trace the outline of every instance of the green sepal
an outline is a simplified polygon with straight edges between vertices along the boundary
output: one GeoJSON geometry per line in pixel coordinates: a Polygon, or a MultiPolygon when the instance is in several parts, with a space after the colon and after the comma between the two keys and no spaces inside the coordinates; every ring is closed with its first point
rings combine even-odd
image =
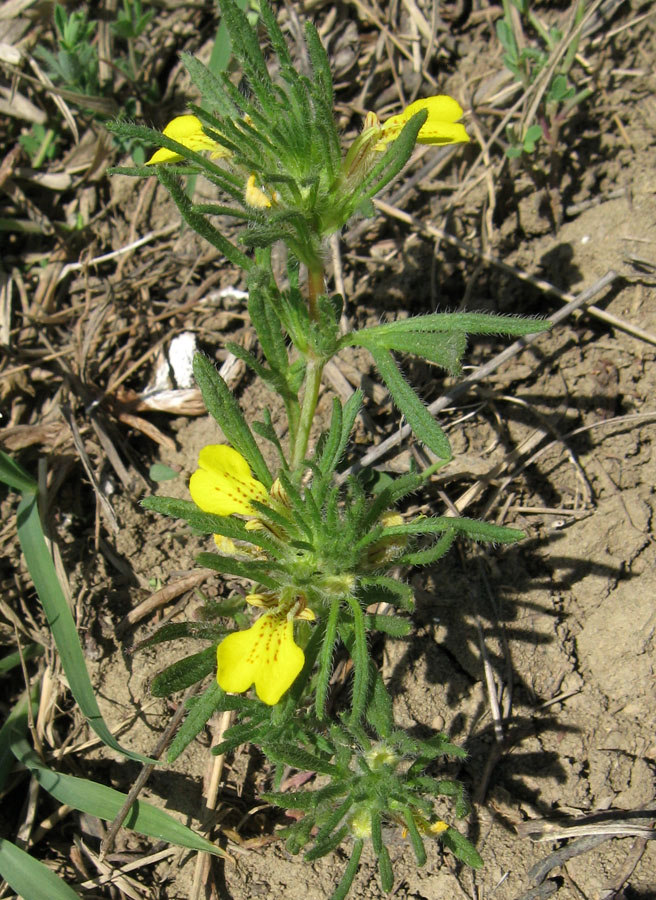
{"type": "Polygon", "coordinates": [[[309,842],[312,830],[315,824],[314,816],[306,815],[303,819],[283,829],[278,833],[281,838],[285,839],[287,851],[296,856],[304,846],[309,842]]]}
{"type": "Polygon", "coordinates": [[[194,376],[201,390],[208,411],[220,426],[228,441],[248,462],[258,480],[262,482],[268,490],[271,486],[273,479],[237,401],[225,382],[210,360],[202,354],[196,352],[193,362],[194,376]]]}
{"type": "Polygon", "coordinates": [[[194,698],[194,704],[187,703],[189,711],[185,719],[176,734],[167,752],[167,763],[173,763],[178,757],[203,729],[209,720],[220,707],[220,702],[225,695],[215,679],[201,696],[194,698]]]}
{"type": "Polygon", "coordinates": [[[481,868],[484,864],[482,859],[471,842],[467,838],[454,828],[450,827],[439,835],[439,837],[443,844],[451,850],[455,856],[467,865],[475,869],[481,868]]]}
{"type": "Polygon", "coordinates": [[[397,138],[389,144],[387,149],[380,160],[363,180],[358,191],[354,191],[353,198],[355,207],[359,206],[362,200],[373,197],[378,193],[401,171],[408,161],[414,150],[418,133],[426,121],[428,114],[427,110],[421,110],[410,118],[397,138]]]}
{"type": "Polygon", "coordinates": [[[155,676],[151,684],[151,692],[154,697],[168,697],[178,691],[183,690],[202,680],[216,668],[216,646],[211,646],[197,653],[177,661],[155,676]]]}

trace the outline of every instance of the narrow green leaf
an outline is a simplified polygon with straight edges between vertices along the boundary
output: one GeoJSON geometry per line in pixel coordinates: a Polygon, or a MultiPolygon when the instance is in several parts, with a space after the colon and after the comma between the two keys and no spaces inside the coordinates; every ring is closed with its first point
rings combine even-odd
{"type": "Polygon", "coordinates": [[[455,529],[449,529],[443,533],[441,537],[431,546],[425,549],[405,554],[397,560],[399,565],[406,565],[419,566],[432,564],[444,556],[450,548],[454,540],[457,533],[455,529]]]}
{"type": "Polygon", "coordinates": [[[213,645],[197,653],[176,661],[161,672],[154,678],[151,684],[151,692],[154,697],[168,697],[178,691],[183,690],[200,681],[213,671],[216,666],[216,649],[213,645]]]}
{"type": "Polygon", "coordinates": [[[336,767],[328,761],[298,747],[286,744],[264,742],[261,749],[274,761],[283,763],[301,771],[311,771],[326,775],[336,774],[336,767]]]}
{"type": "MultiPolygon", "coordinates": [[[[247,271],[253,266],[252,260],[226,238],[208,221],[206,217],[194,211],[192,204],[182,188],[177,176],[163,165],[159,165],[155,167],[158,179],[169,192],[185,222],[195,231],[217,249],[234,265],[247,271]]],[[[191,156],[193,152],[182,148],[186,155],[191,156]]],[[[159,143],[163,146],[167,139],[160,139],[159,143]]],[[[200,157],[204,164],[204,159],[200,157]]]]}
{"type": "MultiPolygon", "coordinates": [[[[460,361],[466,348],[466,335],[464,331],[456,332],[423,331],[419,329],[413,331],[405,330],[377,332],[373,329],[352,333],[350,343],[369,348],[379,348],[416,355],[438,365],[453,375],[458,375],[461,371],[460,361]]],[[[420,323],[422,319],[415,319],[414,322],[420,323]]]]}
{"type": "Polygon", "coordinates": [[[0,837],[0,875],[17,894],[24,900],[79,900],[80,896],[51,870],[44,864],[8,840],[0,837]]]}
{"type": "Polygon", "coordinates": [[[398,409],[402,412],[417,438],[440,459],[448,460],[452,456],[449,442],[446,436],[424,404],[403,377],[388,351],[369,348],[377,368],[387,387],[398,409]]]}
{"type": "Polygon", "coordinates": [[[217,76],[218,73],[225,70],[229,61],[230,51],[230,40],[225,26],[222,22],[217,31],[210,61],[209,68],[193,55],[186,52],[181,52],[180,57],[192,80],[199,89],[207,108],[223,116],[237,116],[239,112],[229,98],[223,88],[223,84],[217,76]]]}
{"type": "Polygon", "coordinates": [[[223,431],[229,443],[246,459],[253,470],[256,478],[262,482],[268,490],[271,486],[273,479],[236,399],[210,360],[202,354],[198,353],[194,356],[193,365],[195,378],[200,388],[209,413],[213,416],[223,431]]]}
{"type": "Polygon", "coordinates": [[[325,712],[325,704],[332,668],[332,664],[337,627],[337,623],[340,610],[340,600],[333,600],[328,611],[323,639],[319,656],[319,664],[317,676],[315,698],[315,706],[318,718],[323,719],[325,712]]]}
{"type": "Polygon", "coordinates": [[[407,636],[412,630],[412,624],[410,620],[392,615],[375,613],[366,615],[365,620],[367,630],[376,630],[397,638],[407,636]]]}
{"type": "Polygon", "coordinates": [[[199,733],[219,707],[221,701],[225,695],[215,679],[203,694],[197,698],[175,736],[167,752],[167,763],[173,763],[199,733]]]}
{"type": "Polygon", "coordinates": [[[426,853],[422,838],[420,834],[410,809],[406,807],[402,810],[410,840],[412,844],[417,864],[420,867],[424,865],[426,861],[426,853]]]}
{"type": "Polygon", "coordinates": [[[234,558],[215,553],[201,553],[195,558],[199,565],[204,566],[220,573],[232,575],[259,583],[273,590],[279,587],[279,582],[267,574],[272,565],[266,561],[249,560],[243,562],[234,558]]]}
{"type": "Polygon", "coordinates": [[[392,700],[378,671],[374,670],[373,675],[373,687],[366,715],[369,722],[381,738],[388,738],[393,729],[394,723],[392,700]]]}
{"type": "Polygon", "coordinates": [[[21,492],[30,493],[34,493],[38,490],[38,486],[28,473],[23,470],[21,466],[10,457],[4,451],[0,450],[0,480],[12,488],[21,492]]]}
{"type": "Polygon", "coordinates": [[[329,837],[320,842],[318,840],[312,849],[305,854],[305,860],[309,862],[315,860],[324,856],[336,849],[343,841],[349,832],[349,827],[345,824],[329,837]]]}
{"type": "Polygon", "coordinates": [[[254,533],[246,530],[242,521],[232,516],[224,517],[201,511],[193,502],[175,498],[151,496],[140,501],[142,507],[174,518],[183,519],[192,527],[205,534],[218,534],[234,540],[239,540],[262,547],[275,555],[277,544],[261,531],[257,532],[257,538],[254,537],[254,533]]]}
{"type": "Polygon", "coordinates": [[[501,316],[473,312],[471,313],[437,313],[403,319],[349,333],[340,340],[340,347],[364,342],[371,343],[383,338],[390,339],[396,335],[408,333],[435,333],[521,335],[547,330],[552,326],[548,320],[515,316],[501,316]]]}
{"type": "Polygon", "coordinates": [[[423,534],[431,534],[444,532],[453,529],[468,536],[472,540],[500,543],[513,543],[525,538],[525,533],[519,530],[465,517],[448,517],[420,517],[411,522],[384,528],[380,536],[376,538],[398,535],[423,534]]]}
{"type": "MultiPolygon", "coordinates": [[[[4,674],[13,668],[21,664],[21,652],[15,651],[0,659],[0,674],[4,674]]],[[[41,655],[45,652],[45,648],[41,644],[31,643],[22,648],[22,659],[26,662],[36,657],[41,655]]]]}
{"type": "Polygon", "coordinates": [[[296,809],[304,811],[310,811],[317,805],[317,791],[296,791],[294,792],[268,792],[260,794],[260,797],[267,802],[285,809],[296,809]]]}
{"type": "Polygon", "coordinates": [[[354,665],[354,679],[351,703],[350,722],[357,724],[363,716],[366,706],[369,683],[369,656],[366,637],[365,619],[363,611],[358,599],[352,596],[348,596],[347,601],[353,615],[353,640],[350,650],[354,665]]]}
{"type": "Polygon", "coordinates": [[[0,792],[4,789],[7,778],[15,763],[15,758],[11,749],[11,743],[16,735],[26,736],[28,728],[28,711],[31,703],[33,717],[36,718],[38,711],[39,686],[37,682],[31,689],[30,696],[26,690],[9,712],[0,731],[0,792]]]}
{"type": "Polygon", "coordinates": [[[364,843],[362,839],[359,839],[354,842],[352,853],[347,866],[337,888],[333,893],[330,900],[344,900],[349,892],[358,869],[364,843]]]}
{"type": "Polygon", "coordinates": [[[439,837],[443,844],[451,850],[457,858],[461,860],[467,865],[475,869],[480,868],[485,864],[473,845],[467,838],[454,828],[450,827],[449,829],[441,833],[439,837]]]}
{"type": "Polygon", "coordinates": [[[20,502],[17,513],[17,524],[18,536],[27,566],[43,608],[73,696],[90,725],[107,746],[111,747],[131,759],[158,764],[158,762],[121,746],[111,733],[101,714],[87,670],[83,653],[75,624],[59,581],[55,567],[46,545],[38,510],[37,497],[33,494],[26,494],[20,502]]]}
{"type": "MultiPolygon", "coordinates": [[[[12,750],[17,759],[28,768],[43,789],[60,802],[106,821],[112,821],[123,807],[126,795],[116,790],[89,780],[54,771],[45,766],[23,737],[12,742],[12,750]]],[[[151,837],[194,850],[207,852],[222,856],[223,852],[219,847],[192,831],[167,813],[141,800],[136,800],[125,821],[125,827],[151,837]]]]}
{"type": "Polygon", "coordinates": [[[381,886],[384,893],[388,893],[392,890],[394,879],[392,866],[389,853],[386,846],[382,844],[380,851],[377,855],[379,872],[381,881],[381,886]]]}

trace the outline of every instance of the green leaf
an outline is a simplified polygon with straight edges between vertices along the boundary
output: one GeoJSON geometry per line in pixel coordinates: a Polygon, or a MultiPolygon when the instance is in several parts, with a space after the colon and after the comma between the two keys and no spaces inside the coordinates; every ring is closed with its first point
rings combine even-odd
{"type": "Polygon", "coordinates": [[[0,875],[17,894],[24,900],[79,900],[80,895],[74,891],[47,866],[8,840],[0,837],[0,875]]]}
{"type": "Polygon", "coordinates": [[[166,465],[161,463],[155,463],[150,466],[149,473],[149,478],[153,481],[158,482],[162,482],[174,479],[179,477],[180,473],[166,465]]]}
{"type": "Polygon", "coordinates": [[[212,646],[185,658],[178,660],[157,675],[151,683],[151,694],[156,697],[168,697],[178,691],[183,690],[200,681],[213,671],[216,666],[216,647],[212,646]]]}
{"type": "Polygon", "coordinates": [[[0,660],[0,674],[4,674],[13,668],[21,664],[21,657],[26,662],[44,653],[45,649],[41,644],[31,643],[22,648],[22,653],[18,651],[13,652],[6,655],[0,660]]]}
{"type": "MultiPolygon", "coordinates": [[[[414,355],[436,364],[453,375],[458,375],[461,371],[460,360],[466,348],[466,334],[462,332],[452,332],[448,333],[412,331],[403,330],[398,332],[386,332],[374,339],[373,346],[414,355]]],[[[366,337],[361,342],[361,346],[372,346],[372,338],[366,337]]],[[[361,333],[355,332],[354,338],[361,333]]]]}
{"type": "MultiPolygon", "coordinates": [[[[235,266],[248,271],[253,267],[253,261],[226,238],[208,221],[206,217],[194,211],[192,204],[182,188],[175,172],[163,165],[154,166],[158,179],[169,192],[185,222],[195,231],[212,245],[235,266]]],[[[180,145],[169,148],[194,160],[198,159],[201,163],[202,167],[206,168],[206,160],[198,154],[180,145]]],[[[156,141],[162,146],[167,146],[171,140],[161,134],[156,141]]]]}
{"type": "Polygon", "coordinates": [[[214,713],[219,709],[221,701],[225,696],[215,679],[203,694],[195,700],[190,710],[171,743],[167,753],[167,763],[173,763],[205,726],[214,713]]]}
{"type": "Polygon", "coordinates": [[[440,834],[439,837],[443,844],[451,850],[457,858],[461,860],[467,865],[475,869],[480,868],[485,864],[473,845],[467,838],[454,828],[451,827],[440,834]]]}
{"type": "Polygon", "coordinates": [[[21,492],[30,493],[35,493],[38,489],[38,485],[25,470],[8,455],[4,451],[0,450],[0,480],[12,488],[21,492]]]}
{"type": "Polygon", "coordinates": [[[389,854],[386,846],[382,844],[377,855],[379,872],[381,881],[381,885],[383,892],[388,893],[391,891],[394,883],[393,871],[389,854]]]}
{"type": "Polygon", "coordinates": [[[358,869],[364,843],[362,839],[358,839],[354,843],[351,857],[338,886],[331,896],[330,900],[345,900],[350,889],[358,869]]]}
{"type": "Polygon", "coordinates": [[[426,863],[426,853],[422,838],[420,834],[411,811],[409,808],[403,808],[403,814],[407,829],[408,835],[412,844],[417,864],[420,868],[426,863]]]}
{"type": "Polygon", "coordinates": [[[221,427],[228,441],[249,463],[257,479],[261,481],[267,489],[271,487],[273,479],[236,399],[210,360],[202,354],[196,353],[193,361],[194,375],[203,395],[208,411],[221,427]]]}
{"type": "Polygon", "coordinates": [[[333,600],[328,611],[323,639],[319,656],[319,664],[315,692],[315,705],[318,718],[323,719],[325,712],[325,704],[332,668],[332,663],[337,630],[337,623],[340,611],[340,600],[333,600]]]}
{"type": "Polygon", "coordinates": [[[363,329],[351,333],[341,338],[340,345],[386,346],[382,341],[391,336],[407,333],[434,333],[438,332],[474,334],[525,335],[547,330],[551,327],[551,323],[543,319],[509,316],[501,316],[483,313],[436,313],[423,316],[413,317],[363,329]]]}
{"type": "Polygon", "coordinates": [[[398,409],[402,412],[417,438],[440,459],[449,460],[452,455],[450,445],[446,436],[424,404],[403,377],[388,351],[369,348],[377,368],[387,387],[398,409]]]}
{"type": "Polygon", "coordinates": [[[373,686],[366,714],[367,720],[381,738],[388,738],[393,729],[394,719],[392,700],[385,686],[380,674],[374,667],[373,678],[373,686]]]}
{"type": "Polygon", "coordinates": [[[444,556],[450,548],[454,540],[457,533],[455,529],[449,529],[443,533],[441,537],[431,546],[425,549],[405,554],[397,561],[399,565],[419,566],[432,564],[444,556]]]}
{"type": "Polygon", "coordinates": [[[71,692],[90,725],[106,745],[132,759],[157,764],[157,761],[123,748],[111,733],[101,714],[87,670],[86,664],[75,624],[45,540],[39,515],[36,494],[24,494],[17,511],[17,524],[18,536],[28,569],[43,607],[71,692]]]}
{"type": "Polygon", "coordinates": [[[234,558],[215,553],[205,553],[198,554],[196,560],[200,566],[204,566],[220,573],[232,575],[253,581],[273,590],[279,589],[279,582],[267,574],[271,568],[271,563],[264,561],[250,560],[243,562],[234,558]]]}
{"type": "Polygon", "coordinates": [[[399,535],[422,534],[431,534],[440,533],[453,529],[468,536],[472,540],[499,543],[513,543],[525,538],[525,533],[519,530],[465,517],[445,517],[419,517],[411,522],[384,528],[376,539],[399,535]]]}
{"type": "Polygon", "coordinates": [[[374,630],[382,632],[396,638],[405,637],[412,631],[412,624],[410,620],[392,615],[375,613],[366,615],[365,619],[367,630],[374,630]]]}
{"type": "MultiPolygon", "coordinates": [[[[127,796],[116,790],[89,780],[54,771],[45,766],[23,737],[12,742],[12,750],[17,759],[28,768],[41,787],[62,803],[106,821],[112,821],[123,807],[127,796]]],[[[224,855],[220,848],[189,829],[166,812],[156,808],[144,801],[136,800],[124,822],[125,827],[151,837],[194,850],[224,855]]]]}
{"type": "Polygon", "coordinates": [[[262,749],[273,761],[283,763],[301,771],[311,771],[326,775],[333,775],[337,773],[336,767],[326,759],[317,756],[299,747],[288,744],[263,742],[262,749]]]}
{"type": "Polygon", "coordinates": [[[367,643],[364,613],[358,599],[352,596],[348,596],[347,601],[353,615],[353,639],[350,643],[349,650],[353,659],[354,669],[354,680],[351,701],[350,722],[357,724],[363,716],[366,706],[369,684],[369,664],[370,660],[367,643]]]}
{"type": "Polygon", "coordinates": [[[15,759],[11,749],[11,744],[16,735],[23,736],[27,734],[28,726],[28,711],[31,704],[33,717],[35,720],[38,712],[39,685],[37,682],[32,688],[30,695],[25,690],[14,706],[10,710],[0,731],[0,792],[4,789],[7,778],[15,763],[15,759]]]}

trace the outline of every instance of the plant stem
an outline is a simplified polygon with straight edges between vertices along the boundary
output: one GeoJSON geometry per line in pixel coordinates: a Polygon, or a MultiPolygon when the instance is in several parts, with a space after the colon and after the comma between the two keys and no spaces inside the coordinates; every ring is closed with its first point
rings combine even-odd
{"type": "Polygon", "coordinates": [[[308,299],[309,317],[312,322],[317,322],[319,317],[318,298],[323,292],[324,288],[324,281],[323,268],[320,263],[316,268],[308,266],[308,299]]]}
{"type": "Polygon", "coordinates": [[[295,440],[291,468],[293,472],[303,463],[307,449],[310,432],[315,413],[324,365],[324,361],[312,356],[308,356],[302,405],[295,440]]]}
{"type": "MultiPolygon", "coordinates": [[[[308,444],[310,432],[316,408],[324,365],[324,361],[316,357],[311,347],[306,356],[306,369],[303,398],[300,414],[296,429],[292,431],[292,424],[290,420],[290,430],[294,436],[292,442],[293,449],[291,467],[292,471],[298,469],[304,460],[308,444]]],[[[324,276],[322,263],[318,260],[315,266],[308,265],[308,308],[310,323],[316,323],[319,319],[318,297],[324,292],[324,276]]]]}

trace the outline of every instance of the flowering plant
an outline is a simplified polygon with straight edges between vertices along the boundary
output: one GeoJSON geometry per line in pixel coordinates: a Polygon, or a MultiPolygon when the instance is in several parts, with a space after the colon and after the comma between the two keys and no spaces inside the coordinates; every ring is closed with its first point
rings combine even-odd
{"type": "MultiPolygon", "coordinates": [[[[177,663],[154,680],[155,693],[166,696],[216,671],[216,678],[190,706],[189,714],[170,747],[169,760],[180,754],[216,710],[235,710],[236,721],[213,752],[227,753],[246,741],[258,746],[275,765],[274,790],[266,795],[274,804],[300,812],[300,818],[284,832],[289,849],[314,860],[344,843],[352,855],[332,900],[348,893],[366,841],[374,848],[383,890],[390,891],[394,877],[382,827],[398,824],[410,837],[418,865],[425,861],[424,839],[436,835],[457,857],[476,867],[482,860],[465,836],[437,813],[436,798],[453,797],[455,819],[467,813],[462,784],[439,776],[439,759],[465,754],[440,733],[427,740],[414,739],[394,724],[391,698],[369,652],[369,635],[377,631],[396,638],[412,632],[412,589],[394,573],[438,561],[459,534],[478,541],[513,542],[522,532],[468,519],[433,516],[404,517],[399,506],[452,457],[448,438],[398,368],[393,353],[411,353],[457,375],[468,333],[526,334],[548,327],[537,321],[471,313],[425,315],[340,334],[343,298],[326,290],[324,243],[355,215],[373,215],[372,198],[407,164],[416,143],[446,144],[467,142],[460,104],[446,95],[420,100],[383,122],[369,112],[360,136],[344,151],[334,120],[332,82],[327,58],[313,25],[306,24],[306,44],[312,74],[299,74],[272,10],[263,1],[260,16],[278,66],[274,81],[254,30],[233,0],[219,2],[249,94],[237,89],[227,75],[215,76],[190,55],[183,60],[205,103],[172,120],[160,134],[128,123],[115,123],[117,133],[151,141],[159,147],[143,168],[117,170],[129,175],[155,175],[171,194],[185,221],[245,272],[249,292],[248,309],[262,355],[227,344],[284,403],[288,428],[284,446],[265,408],[262,421],[249,422],[209,357],[198,353],[193,368],[209,413],[220,426],[224,442],[204,446],[190,482],[191,501],[149,496],[143,507],[181,519],[214,539],[216,548],[199,555],[199,564],[250,583],[249,594],[229,598],[207,610],[208,650],[177,663]],[[338,476],[362,399],[359,390],[344,405],[335,397],[330,424],[312,448],[310,438],[324,366],[349,346],[366,347],[393,400],[434,461],[423,471],[409,471],[370,496],[361,473],[338,476]],[[341,648],[353,661],[350,708],[337,709],[330,689],[336,648],[341,648]],[[227,197],[227,203],[194,204],[181,187],[180,177],[201,173],[227,197]],[[319,775],[321,787],[289,793],[279,790],[285,765],[319,775]],[[271,246],[281,240],[287,247],[286,285],[277,282],[271,262],[271,246]],[[220,232],[211,218],[227,215],[245,223],[237,245],[220,232]],[[265,461],[261,440],[273,446],[276,467],[265,461]]],[[[149,643],[199,631],[191,622],[188,629],[164,627],[149,643]]]]}

